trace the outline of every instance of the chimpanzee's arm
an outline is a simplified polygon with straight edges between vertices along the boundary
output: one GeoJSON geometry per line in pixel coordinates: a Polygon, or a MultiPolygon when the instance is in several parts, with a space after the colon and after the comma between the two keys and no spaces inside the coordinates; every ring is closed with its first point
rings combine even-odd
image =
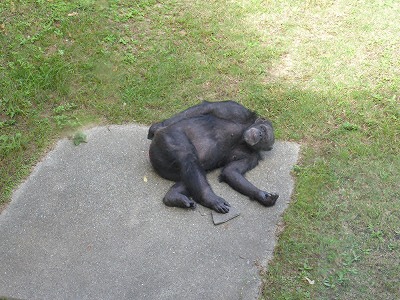
{"type": "Polygon", "coordinates": [[[164,127],[167,127],[178,122],[182,120],[200,116],[210,114],[215,116],[221,119],[232,120],[239,123],[246,124],[248,123],[249,125],[253,123],[257,117],[255,113],[247,109],[241,105],[233,101],[211,102],[204,101],[204,102],[189,108],[181,112],[170,118],[158,123],[153,124],[150,128],[148,134],[148,139],[152,139],[152,138],[157,130],[164,127]]]}
{"type": "Polygon", "coordinates": [[[266,206],[273,206],[280,195],[266,192],[261,190],[248,181],[244,176],[246,172],[254,168],[258,163],[259,158],[257,153],[253,155],[230,163],[222,170],[220,177],[220,181],[223,181],[229,184],[232,188],[241,193],[247,196],[252,199],[256,200],[262,204],[266,206]]]}

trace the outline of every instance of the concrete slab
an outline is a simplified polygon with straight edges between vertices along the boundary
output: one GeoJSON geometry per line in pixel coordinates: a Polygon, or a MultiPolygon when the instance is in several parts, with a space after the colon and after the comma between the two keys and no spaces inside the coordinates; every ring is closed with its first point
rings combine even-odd
{"type": "Polygon", "coordinates": [[[266,208],[237,193],[224,184],[217,181],[217,172],[210,174],[209,179],[216,193],[225,198],[240,212],[239,216],[221,225],[214,226],[210,209],[199,206],[194,210],[165,207],[161,200],[172,183],[162,179],[153,172],[148,160],[147,127],[134,125],[95,128],[88,131],[88,143],[74,146],[70,140],[61,140],[51,152],[36,167],[31,175],[14,194],[11,204],[0,216],[0,295],[23,299],[235,299],[257,299],[261,282],[258,266],[264,266],[271,257],[275,242],[275,229],[282,213],[288,204],[293,187],[290,171],[297,158],[299,146],[293,143],[277,142],[273,151],[267,153],[264,161],[246,176],[258,186],[281,195],[275,207],[266,208]]]}

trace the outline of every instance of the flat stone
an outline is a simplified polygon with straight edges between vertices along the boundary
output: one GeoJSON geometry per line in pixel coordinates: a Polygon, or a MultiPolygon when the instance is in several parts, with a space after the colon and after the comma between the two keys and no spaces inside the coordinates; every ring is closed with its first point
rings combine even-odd
{"type": "Polygon", "coordinates": [[[237,209],[231,206],[228,213],[224,214],[213,211],[211,211],[213,221],[214,225],[218,225],[226,222],[240,215],[240,214],[237,210],[237,209]]]}
{"type": "Polygon", "coordinates": [[[283,212],[290,200],[293,187],[290,171],[297,160],[299,146],[294,143],[277,141],[272,151],[265,153],[265,159],[245,176],[253,183],[266,191],[280,193],[276,206],[267,208],[236,192],[227,185],[218,181],[218,170],[207,177],[216,194],[224,198],[242,214],[238,217],[218,226],[214,226],[209,209],[198,205],[195,210],[166,207],[161,200],[173,183],[159,177],[152,169],[148,159],[147,127],[134,125],[98,127],[87,131],[87,142],[75,147],[69,139],[62,139],[35,168],[30,176],[14,193],[10,204],[0,216],[0,296],[21,299],[139,299],[143,300],[168,299],[257,299],[261,283],[259,273],[260,267],[266,267],[275,246],[275,230],[283,212]]]}

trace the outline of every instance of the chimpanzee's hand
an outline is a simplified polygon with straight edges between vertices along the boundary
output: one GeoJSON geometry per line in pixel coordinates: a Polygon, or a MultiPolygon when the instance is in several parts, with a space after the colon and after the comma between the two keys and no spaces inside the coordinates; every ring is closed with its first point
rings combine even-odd
{"type": "Polygon", "coordinates": [[[164,127],[163,122],[159,122],[159,123],[152,124],[150,128],[149,129],[147,138],[151,140],[154,136],[155,132],[163,127],[164,127]]]}
{"type": "Polygon", "coordinates": [[[279,196],[278,194],[265,192],[266,191],[260,191],[256,194],[255,199],[263,205],[268,207],[274,205],[279,196]]]}

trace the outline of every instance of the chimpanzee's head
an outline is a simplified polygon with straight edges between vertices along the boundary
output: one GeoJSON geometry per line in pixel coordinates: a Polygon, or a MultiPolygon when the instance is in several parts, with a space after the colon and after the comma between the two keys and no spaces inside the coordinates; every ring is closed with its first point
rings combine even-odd
{"type": "Polygon", "coordinates": [[[275,140],[273,127],[271,122],[265,119],[259,118],[244,132],[244,140],[249,146],[255,150],[262,151],[267,151],[271,150],[275,140]]]}

